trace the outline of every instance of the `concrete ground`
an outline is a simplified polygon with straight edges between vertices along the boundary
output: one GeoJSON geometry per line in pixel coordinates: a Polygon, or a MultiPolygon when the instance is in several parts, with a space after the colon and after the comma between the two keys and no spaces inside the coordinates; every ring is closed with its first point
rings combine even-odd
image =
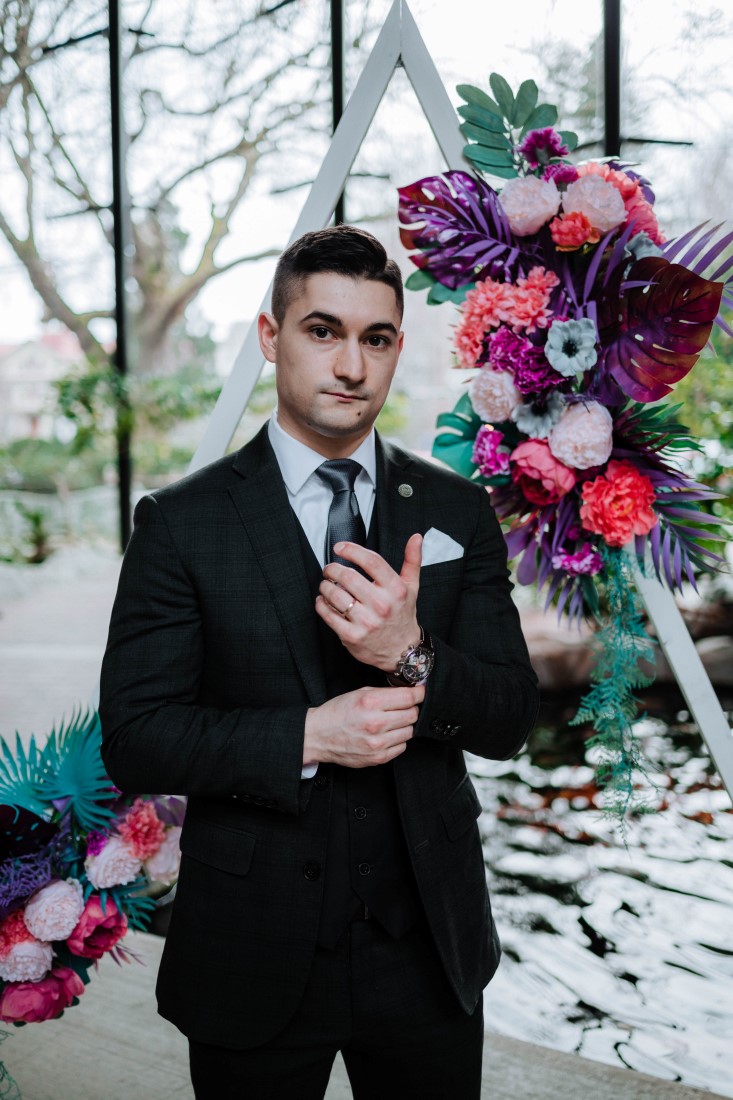
{"type": "MultiPolygon", "coordinates": [[[[123,1100],[143,1094],[151,1100],[189,1100],[193,1096],[188,1078],[186,1039],[155,1013],[154,982],[163,941],[156,936],[131,932],[125,942],[144,963],[120,966],[104,958],[78,1006],[53,1023],[14,1028],[0,1050],[0,1057],[19,1085],[24,1100],[123,1100]]],[[[42,737],[75,708],[93,704],[119,565],[115,554],[81,550],[61,553],[32,573],[0,565],[0,735],[7,740],[17,731],[26,736],[33,732],[42,737]]],[[[504,1100],[529,1097],[533,1100],[632,1100],[693,1100],[714,1094],[493,1034],[486,1034],[482,1098],[504,1100]]],[[[337,1059],[326,1100],[347,1100],[351,1093],[342,1063],[337,1059]]]]}

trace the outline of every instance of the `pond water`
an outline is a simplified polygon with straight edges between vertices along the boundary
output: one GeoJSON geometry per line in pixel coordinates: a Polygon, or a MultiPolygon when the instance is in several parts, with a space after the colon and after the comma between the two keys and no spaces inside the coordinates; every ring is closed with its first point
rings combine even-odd
{"type": "MultiPolygon", "coordinates": [[[[495,762],[469,756],[468,766],[484,808],[480,823],[494,912],[504,950],[502,966],[484,994],[487,1030],[733,1096],[733,809],[697,732],[672,691],[646,695],[646,716],[635,725],[647,758],[658,768],[656,812],[633,819],[624,840],[599,811],[600,801],[581,733],[566,726],[578,700],[546,705],[526,750],[514,761],[495,762]]],[[[723,702],[732,711],[733,698],[723,702]]]]}

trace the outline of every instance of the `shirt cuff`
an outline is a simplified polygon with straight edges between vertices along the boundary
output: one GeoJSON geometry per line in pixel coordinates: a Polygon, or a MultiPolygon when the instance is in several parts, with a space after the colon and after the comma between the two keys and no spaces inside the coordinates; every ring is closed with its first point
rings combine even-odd
{"type": "Polygon", "coordinates": [[[301,779],[309,779],[313,778],[316,774],[318,769],[318,762],[302,766],[301,779]]]}

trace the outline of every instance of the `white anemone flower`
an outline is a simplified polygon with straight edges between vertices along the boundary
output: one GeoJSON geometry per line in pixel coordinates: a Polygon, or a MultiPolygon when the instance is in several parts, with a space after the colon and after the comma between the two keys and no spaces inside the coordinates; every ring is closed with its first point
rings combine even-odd
{"type": "Polygon", "coordinates": [[[516,424],[520,431],[535,439],[546,439],[554,426],[560,419],[565,407],[565,403],[561,395],[556,392],[551,392],[545,400],[520,404],[512,411],[511,418],[516,424]]]}
{"type": "Polygon", "coordinates": [[[557,372],[566,377],[572,377],[583,373],[597,362],[596,341],[596,325],[590,318],[583,318],[578,320],[556,321],[550,326],[547,342],[544,350],[546,358],[557,372]]]}

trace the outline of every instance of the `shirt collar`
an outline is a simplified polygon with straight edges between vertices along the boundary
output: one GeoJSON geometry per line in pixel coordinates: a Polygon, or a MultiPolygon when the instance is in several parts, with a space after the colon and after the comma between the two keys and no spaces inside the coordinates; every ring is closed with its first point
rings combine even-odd
{"type": "MultiPolygon", "coordinates": [[[[275,409],[268,423],[268,436],[280,468],[283,479],[288,490],[292,495],[296,495],[303,487],[305,482],[327,458],[290,435],[279,423],[275,409]]],[[[374,487],[376,483],[376,454],[375,433],[374,428],[349,458],[359,463],[374,487]]]]}

